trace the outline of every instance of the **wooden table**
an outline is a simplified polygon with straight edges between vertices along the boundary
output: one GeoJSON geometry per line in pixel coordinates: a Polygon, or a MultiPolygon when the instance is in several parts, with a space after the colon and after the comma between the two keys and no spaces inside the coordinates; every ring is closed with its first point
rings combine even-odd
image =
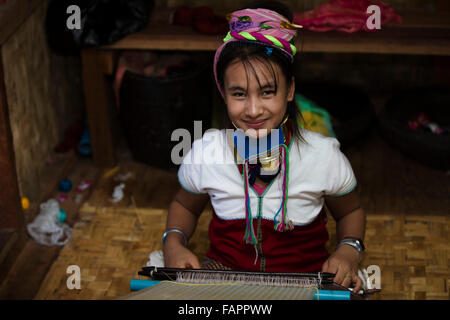
{"type": "MultiPolygon", "coordinates": [[[[116,53],[120,50],[176,50],[199,51],[215,51],[222,42],[224,35],[216,36],[210,36],[198,34],[188,27],[168,25],[160,13],[158,17],[152,17],[148,27],[111,45],[82,51],[83,79],[94,161],[98,166],[111,166],[115,164],[114,153],[114,146],[111,131],[111,126],[108,97],[108,84],[105,75],[112,75],[115,69],[116,53]]],[[[380,30],[372,33],[362,32],[351,34],[336,32],[328,32],[322,33],[303,30],[297,40],[298,51],[309,52],[337,53],[396,54],[441,56],[447,58],[450,54],[450,17],[446,15],[400,15],[405,19],[402,25],[385,26],[380,30]]]]}

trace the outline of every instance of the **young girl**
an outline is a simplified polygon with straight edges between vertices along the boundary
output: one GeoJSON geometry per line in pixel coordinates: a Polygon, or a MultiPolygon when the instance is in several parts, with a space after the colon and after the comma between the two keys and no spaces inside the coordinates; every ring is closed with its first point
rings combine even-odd
{"type": "Polygon", "coordinates": [[[356,180],[349,162],[340,150],[339,141],[299,127],[300,112],[294,101],[295,83],[292,64],[295,53],[295,38],[298,26],[292,24],[292,14],[282,6],[267,7],[239,10],[229,15],[230,31],[215,54],[214,71],[218,88],[226,104],[230,125],[228,129],[242,129],[253,142],[275,131],[282,139],[278,148],[265,153],[258,153],[259,158],[251,164],[246,155],[239,153],[235,135],[224,129],[205,133],[203,138],[195,141],[179,169],[178,176],[181,187],[169,207],[166,232],[163,237],[164,262],[166,267],[185,268],[209,268],[277,272],[328,272],[337,274],[333,281],[347,287],[353,284],[355,293],[361,288],[361,280],[357,275],[360,257],[364,249],[362,242],[365,228],[365,212],[361,209],[356,189],[356,180]],[[198,218],[208,201],[213,205],[213,215],[209,229],[210,247],[203,265],[187,247],[188,239],[194,232],[198,218]],[[331,256],[325,248],[328,236],[324,203],[337,221],[338,246],[331,256]],[[224,154],[235,160],[224,164],[224,154]]]}

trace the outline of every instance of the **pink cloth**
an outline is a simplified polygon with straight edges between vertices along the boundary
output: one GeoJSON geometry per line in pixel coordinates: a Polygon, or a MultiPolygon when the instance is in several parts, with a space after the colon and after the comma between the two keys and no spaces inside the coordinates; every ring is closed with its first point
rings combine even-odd
{"type": "Polygon", "coordinates": [[[267,186],[260,186],[256,183],[254,183],[253,187],[256,192],[260,195],[262,195],[265,190],[267,186]]]}
{"type": "Polygon", "coordinates": [[[250,33],[254,32],[260,35],[269,35],[287,42],[294,42],[297,33],[296,29],[287,27],[290,23],[287,18],[286,18],[274,11],[266,9],[242,9],[244,10],[235,11],[227,17],[229,20],[230,31],[238,33],[244,31],[250,33]]]}
{"type": "Polygon", "coordinates": [[[363,30],[369,32],[377,31],[368,29],[366,24],[368,18],[371,14],[366,13],[367,9],[370,5],[376,5],[380,7],[381,19],[381,25],[391,22],[402,23],[402,18],[397,14],[393,8],[381,1],[375,0],[331,0],[327,3],[325,3],[313,10],[302,13],[295,13],[293,21],[297,24],[301,24],[305,28],[313,31],[317,31],[321,32],[334,30],[348,33],[352,33],[363,30]]]}

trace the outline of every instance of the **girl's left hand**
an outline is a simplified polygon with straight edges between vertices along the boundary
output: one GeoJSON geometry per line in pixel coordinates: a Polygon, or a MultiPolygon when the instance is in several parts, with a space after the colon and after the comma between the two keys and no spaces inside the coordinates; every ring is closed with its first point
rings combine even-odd
{"type": "Polygon", "coordinates": [[[362,281],[359,277],[358,274],[359,258],[360,260],[359,254],[355,249],[348,245],[342,245],[336,250],[322,266],[322,272],[327,272],[335,274],[334,282],[348,288],[350,284],[354,283],[354,287],[353,292],[356,293],[361,289],[362,285],[362,281]]]}

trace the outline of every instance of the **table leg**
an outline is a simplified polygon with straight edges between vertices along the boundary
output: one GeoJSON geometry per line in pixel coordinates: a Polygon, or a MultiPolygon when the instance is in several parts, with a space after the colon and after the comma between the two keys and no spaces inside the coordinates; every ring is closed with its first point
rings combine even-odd
{"type": "Polygon", "coordinates": [[[82,49],[82,74],[85,99],[87,116],[88,118],[91,141],[92,152],[95,165],[103,167],[109,167],[115,164],[114,150],[111,123],[111,113],[109,107],[109,96],[108,85],[103,68],[105,64],[104,59],[105,55],[100,51],[96,49],[82,49]]]}

